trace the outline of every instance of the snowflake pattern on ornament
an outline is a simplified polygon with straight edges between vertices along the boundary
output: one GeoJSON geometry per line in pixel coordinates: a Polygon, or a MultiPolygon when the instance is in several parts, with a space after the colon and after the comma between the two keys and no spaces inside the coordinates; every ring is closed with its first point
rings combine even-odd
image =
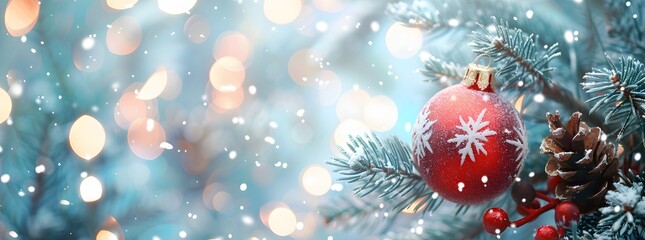
{"type": "MultiPolygon", "coordinates": [[[[528,143],[526,129],[524,128],[522,123],[519,117],[517,118],[516,119],[516,123],[514,127],[514,130],[518,137],[517,139],[510,140],[506,140],[506,142],[516,147],[516,152],[520,150],[520,152],[516,158],[515,161],[520,161],[526,157],[528,153],[528,143]]],[[[517,168],[521,169],[522,165],[521,163],[517,168]]]]}
{"type": "Polygon", "coordinates": [[[481,130],[490,124],[487,120],[482,122],[486,109],[483,109],[478,116],[476,122],[472,117],[468,116],[468,122],[465,122],[461,115],[459,118],[461,125],[455,127],[465,132],[465,134],[455,134],[455,137],[448,140],[447,143],[455,143],[458,148],[463,142],[466,145],[463,148],[459,149],[458,153],[461,154],[461,166],[463,164],[467,155],[468,155],[471,161],[475,162],[474,151],[476,149],[477,153],[483,152],[487,156],[487,152],[484,147],[482,142],[488,142],[487,136],[491,136],[496,134],[496,132],[491,130],[488,128],[482,131],[481,130]]]}
{"type": "Polygon", "coordinates": [[[413,143],[416,157],[419,159],[425,157],[425,152],[426,148],[430,153],[433,153],[430,143],[430,138],[432,135],[432,130],[431,128],[437,120],[428,120],[430,115],[430,111],[428,108],[424,108],[421,113],[416,120],[414,127],[413,134],[413,143]]]}

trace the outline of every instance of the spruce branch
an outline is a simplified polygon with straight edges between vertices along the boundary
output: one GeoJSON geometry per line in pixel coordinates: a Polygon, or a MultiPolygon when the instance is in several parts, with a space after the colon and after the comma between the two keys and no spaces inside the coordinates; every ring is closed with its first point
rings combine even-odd
{"type": "Polygon", "coordinates": [[[410,146],[394,136],[382,140],[373,134],[367,134],[363,136],[350,137],[350,141],[347,145],[347,150],[338,147],[344,157],[332,159],[326,163],[337,168],[333,170],[344,176],[338,180],[355,185],[354,192],[358,197],[364,197],[373,193],[378,197],[389,201],[388,206],[395,214],[414,204],[413,211],[427,212],[438,208],[443,199],[427,187],[427,185],[417,171],[413,163],[410,146]]]}
{"type": "Polygon", "coordinates": [[[426,81],[438,82],[444,85],[451,85],[460,81],[463,77],[465,71],[465,67],[452,62],[445,61],[438,58],[432,55],[429,55],[422,60],[424,64],[425,68],[420,72],[427,77],[426,81]]]}
{"type": "Polygon", "coordinates": [[[384,203],[378,204],[378,201],[374,201],[374,199],[359,199],[343,197],[327,204],[320,206],[318,211],[326,225],[340,229],[344,229],[373,232],[380,228],[380,231],[387,232],[399,215],[395,214],[390,215],[387,211],[384,210],[384,203]]]}
{"type": "Polygon", "coordinates": [[[498,21],[494,16],[492,18],[495,29],[494,33],[490,31],[483,25],[479,24],[482,31],[474,31],[471,36],[473,40],[470,45],[475,53],[491,56],[495,62],[501,62],[502,66],[496,74],[503,80],[502,90],[510,87],[514,87],[524,90],[534,87],[536,83],[539,84],[552,83],[548,73],[557,70],[549,65],[550,61],[561,55],[559,51],[557,43],[546,47],[544,52],[538,49],[538,35],[527,35],[522,30],[509,27],[508,22],[504,21],[498,21]]]}
{"type": "Polygon", "coordinates": [[[612,134],[617,134],[617,140],[621,140],[632,133],[640,129],[640,135],[641,139],[645,139],[645,122],[643,118],[645,111],[643,104],[645,104],[645,66],[640,61],[630,58],[620,57],[617,64],[614,64],[609,57],[606,57],[609,64],[609,68],[594,68],[592,72],[585,74],[582,86],[588,93],[597,94],[586,102],[595,102],[590,111],[595,112],[606,108],[604,122],[607,124],[620,123],[623,125],[612,134]]]}
{"type": "Polygon", "coordinates": [[[607,33],[610,40],[608,49],[614,52],[622,54],[629,54],[642,60],[645,60],[645,22],[642,21],[643,16],[645,16],[645,3],[641,0],[605,0],[607,8],[605,16],[607,33]]]}

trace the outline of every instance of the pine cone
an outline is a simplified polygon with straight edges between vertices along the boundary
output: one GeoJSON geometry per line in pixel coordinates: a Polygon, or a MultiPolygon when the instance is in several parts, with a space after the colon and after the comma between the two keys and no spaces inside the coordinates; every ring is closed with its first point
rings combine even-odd
{"type": "Polygon", "coordinates": [[[551,134],[543,140],[540,149],[543,154],[550,155],[545,168],[546,173],[551,176],[560,176],[563,180],[556,186],[555,194],[559,200],[568,200],[576,204],[582,213],[587,213],[597,209],[605,204],[605,195],[607,191],[613,189],[613,184],[618,178],[618,162],[614,144],[602,139],[603,132],[599,127],[589,128],[585,122],[580,122],[581,112],[573,113],[566,127],[561,123],[559,111],[554,114],[547,113],[547,118],[551,134]]]}

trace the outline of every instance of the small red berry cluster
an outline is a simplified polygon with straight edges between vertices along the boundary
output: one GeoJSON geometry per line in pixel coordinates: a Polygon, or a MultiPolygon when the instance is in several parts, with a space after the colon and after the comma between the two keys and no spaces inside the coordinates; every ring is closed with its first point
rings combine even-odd
{"type": "Polygon", "coordinates": [[[571,202],[561,201],[555,198],[548,196],[548,193],[553,194],[557,185],[562,179],[558,176],[553,176],[547,180],[548,191],[536,191],[534,187],[529,183],[525,181],[516,182],[511,191],[511,195],[517,206],[517,211],[525,217],[513,222],[510,221],[507,212],[500,208],[491,208],[486,211],[483,216],[483,225],[485,230],[492,234],[500,234],[508,227],[518,228],[527,223],[532,221],[544,213],[555,208],[555,221],[558,228],[549,225],[545,225],[538,228],[534,238],[537,240],[557,240],[564,237],[565,229],[570,227],[572,221],[578,221],[580,217],[580,212],[577,206],[571,202]],[[542,200],[546,203],[542,205],[538,199],[542,200]]]}

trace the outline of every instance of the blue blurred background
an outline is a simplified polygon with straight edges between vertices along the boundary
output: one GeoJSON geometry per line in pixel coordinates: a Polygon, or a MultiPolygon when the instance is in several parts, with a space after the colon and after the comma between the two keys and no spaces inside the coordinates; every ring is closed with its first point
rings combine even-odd
{"type": "MultiPolygon", "coordinates": [[[[439,86],[424,84],[419,57],[423,43],[422,31],[397,25],[385,12],[387,1],[358,0],[174,1],[170,0],[32,1],[4,1],[6,34],[0,36],[2,55],[0,70],[6,77],[0,86],[12,98],[10,103],[0,101],[2,107],[12,106],[11,115],[0,125],[1,141],[0,175],[7,176],[0,186],[3,213],[0,228],[3,238],[45,239],[63,238],[134,239],[265,239],[274,239],[283,236],[299,239],[346,239],[353,236],[326,227],[317,212],[318,205],[341,195],[350,195],[352,190],[334,181],[338,177],[323,163],[336,153],[336,145],[344,142],[347,134],[368,131],[410,139],[409,130],[420,108],[439,86]],[[91,127],[80,130],[79,143],[69,139],[72,124],[83,115],[90,115],[105,129],[105,144],[100,144],[100,131],[91,127]],[[74,146],[100,150],[88,160],[82,158],[74,146]]],[[[447,42],[434,50],[445,54],[467,45],[447,42]]]]}

